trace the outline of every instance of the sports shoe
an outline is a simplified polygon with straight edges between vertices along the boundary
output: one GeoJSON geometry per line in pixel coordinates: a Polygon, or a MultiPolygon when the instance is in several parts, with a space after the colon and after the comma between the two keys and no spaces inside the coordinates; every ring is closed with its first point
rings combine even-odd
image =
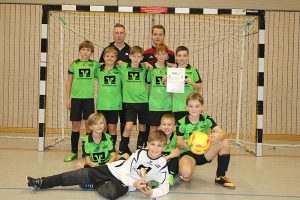
{"type": "Polygon", "coordinates": [[[40,189],[42,184],[43,180],[42,178],[35,178],[37,179],[30,177],[26,177],[27,182],[28,186],[29,187],[30,187],[35,190],[40,189]]]}
{"type": "Polygon", "coordinates": [[[169,185],[172,186],[176,183],[175,182],[174,175],[170,174],[169,175],[169,185]]]}
{"type": "Polygon", "coordinates": [[[86,183],[88,184],[80,184],[79,187],[83,189],[87,189],[92,190],[96,189],[96,186],[95,185],[91,183],[86,183]]]}
{"type": "Polygon", "coordinates": [[[125,150],[120,150],[119,148],[118,154],[121,155],[125,154],[126,153],[130,155],[128,156],[132,155],[132,153],[129,148],[128,146],[127,148],[123,149],[125,150]]]}
{"type": "Polygon", "coordinates": [[[220,176],[220,177],[215,178],[215,183],[224,187],[231,189],[235,189],[235,185],[230,181],[228,177],[224,176],[220,176]]]}
{"type": "Polygon", "coordinates": [[[77,159],[78,155],[77,157],[77,154],[70,152],[72,153],[67,154],[64,158],[64,162],[69,162],[75,159],[77,159]]]}

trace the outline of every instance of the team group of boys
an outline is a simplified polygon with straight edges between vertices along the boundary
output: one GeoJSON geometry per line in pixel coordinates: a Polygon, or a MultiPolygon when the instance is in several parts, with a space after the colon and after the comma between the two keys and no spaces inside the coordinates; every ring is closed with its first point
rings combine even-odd
{"type": "Polygon", "coordinates": [[[84,41],[79,46],[80,59],[70,64],[66,90],[67,94],[67,107],[70,111],[70,119],[72,123],[71,146],[72,152],[65,157],[64,161],[70,161],[77,158],[78,145],[81,120],[85,120],[87,135],[83,138],[82,151],[84,162],[78,164],[78,170],[47,177],[37,178],[27,177],[28,186],[38,189],[51,188],[57,186],[79,185],[83,188],[94,188],[103,196],[110,199],[114,199],[123,195],[129,190],[139,189],[147,196],[156,197],[168,194],[169,186],[174,184],[174,177],[179,173],[181,179],[188,182],[192,176],[196,165],[200,165],[210,162],[214,157],[218,156],[218,165],[216,173],[215,183],[228,188],[235,188],[234,184],[225,176],[230,160],[230,145],[223,131],[212,118],[203,113],[203,98],[197,91],[201,86],[202,81],[196,68],[188,64],[188,49],[182,45],[177,48],[175,54],[164,45],[165,30],[162,25],[155,25],[152,29],[152,35],[153,47],[143,52],[142,48],[138,46],[129,47],[124,41],[126,35],[124,25],[116,24],[113,32],[114,42],[104,49],[100,58],[100,62],[89,60],[94,50],[92,42],[84,41]],[[185,92],[171,94],[166,91],[167,71],[168,67],[180,67],[185,68],[185,92]],[[197,131],[208,133],[209,128],[213,132],[209,135],[211,146],[205,154],[198,155],[191,152],[186,142],[192,132],[197,131]],[[136,147],[137,151],[132,154],[128,144],[133,125],[138,118],[139,131],[136,147]],[[121,124],[121,139],[118,153],[116,153],[115,146],[117,138],[117,125],[119,117],[121,124]],[[98,92],[96,102],[96,114],[94,110],[94,78],[98,79],[98,92]],[[142,170],[146,170],[145,174],[141,175],[142,170]]]}

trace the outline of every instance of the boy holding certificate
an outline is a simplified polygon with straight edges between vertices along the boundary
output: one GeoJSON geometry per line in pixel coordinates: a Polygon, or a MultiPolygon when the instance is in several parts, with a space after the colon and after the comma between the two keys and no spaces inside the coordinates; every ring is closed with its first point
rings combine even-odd
{"type": "Polygon", "coordinates": [[[189,51],[187,47],[183,46],[179,46],[176,50],[176,55],[175,55],[177,63],[177,68],[185,68],[185,80],[184,93],[174,93],[173,96],[173,102],[172,111],[175,118],[176,122],[183,117],[187,115],[186,108],[185,104],[186,98],[189,94],[200,89],[202,81],[197,69],[189,64],[188,65],[189,55],[189,51]]]}

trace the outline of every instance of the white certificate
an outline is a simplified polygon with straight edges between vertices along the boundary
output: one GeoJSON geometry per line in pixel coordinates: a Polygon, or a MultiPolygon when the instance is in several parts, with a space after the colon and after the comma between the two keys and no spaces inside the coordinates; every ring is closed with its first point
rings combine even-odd
{"type": "Polygon", "coordinates": [[[167,71],[167,92],[174,93],[184,93],[185,79],[185,68],[168,68],[167,71]]]}

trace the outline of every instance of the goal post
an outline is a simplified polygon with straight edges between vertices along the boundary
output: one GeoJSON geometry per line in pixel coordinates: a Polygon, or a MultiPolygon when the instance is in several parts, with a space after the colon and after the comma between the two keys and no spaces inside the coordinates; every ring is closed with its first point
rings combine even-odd
{"type": "Polygon", "coordinates": [[[170,49],[175,50],[177,46],[184,45],[190,49],[190,64],[197,68],[203,80],[203,86],[201,91],[205,100],[205,112],[213,117],[229,136],[229,138],[233,145],[237,144],[251,152],[256,152],[256,134],[257,86],[258,54],[257,49],[259,49],[258,38],[259,26],[257,16],[237,15],[220,15],[216,13],[211,15],[191,14],[116,13],[112,12],[81,12],[57,10],[51,12],[42,28],[46,26],[47,34],[47,57],[47,103],[45,121],[45,138],[55,138],[53,130],[59,131],[58,138],[65,138],[65,132],[70,130],[70,125],[65,107],[65,83],[68,63],[78,57],[78,45],[82,40],[87,39],[93,42],[95,46],[95,53],[93,59],[97,60],[104,47],[112,41],[112,28],[115,23],[121,23],[125,25],[127,34],[126,42],[132,45],[140,45],[146,50],[151,42],[151,27],[155,24],[163,24],[166,29],[166,43],[170,49]]]}

